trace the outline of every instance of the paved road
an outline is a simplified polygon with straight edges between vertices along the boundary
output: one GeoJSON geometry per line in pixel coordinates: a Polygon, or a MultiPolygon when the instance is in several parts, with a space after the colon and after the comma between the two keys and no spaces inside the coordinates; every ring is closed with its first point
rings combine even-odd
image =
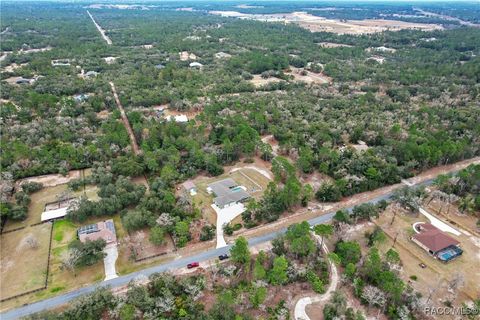
{"type": "MultiPolygon", "coordinates": [[[[3,320],[17,319],[28,315],[34,313],[53,308],[63,305],[84,294],[93,292],[96,288],[108,286],[115,287],[123,286],[140,276],[148,276],[154,273],[167,271],[185,267],[188,263],[195,262],[204,262],[208,260],[214,259],[220,255],[229,252],[231,245],[222,248],[214,249],[201,253],[187,257],[182,258],[126,275],[96,284],[87,286],[62,295],[51,298],[23,306],[19,308],[5,312],[0,314],[0,319],[3,320]]],[[[260,236],[249,239],[249,245],[253,246],[267,242],[272,240],[279,235],[285,233],[286,228],[260,236]]],[[[307,221],[312,226],[330,221],[336,212],[331,212],[307,221]]],[[[390,198],[393,193],[389,193],[365,202],[366,203],[376,203],[382,200],[386,200],[390,198]]],[[[430,179],[416,185],[429,185],[434,181],[430,179]]],[[[354,207],[350,207],[345,209],[351,212],[354,207]]]]}

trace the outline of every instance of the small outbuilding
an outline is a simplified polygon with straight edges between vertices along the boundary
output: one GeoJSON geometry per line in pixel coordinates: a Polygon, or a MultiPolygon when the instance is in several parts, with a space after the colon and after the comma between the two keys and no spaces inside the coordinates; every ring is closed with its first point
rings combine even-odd
{"type": "Polygon", "coordinates": [[[197,193],[196,185],[190,180],[186,180],[182,185],[185,191],[189,192],[192,196],[196,195],[197,193]]]}
{"type": "Polygon", "coordinates": [[[45,206],[44,210],[41,215],[41,222],[64,218],[67,214],[67,211],[70,206],[71,205],[78,201],[77,200],[76,198],[71,198],[63,200],[49,203],[48,202],[45,206]]]}
{"type": "Polygon", "coordinates": [[[188,65],[192,68],[196,68],[199,69],[203,68],[203,64],[202,64],[198,62],[193,62],[188,65]]]}

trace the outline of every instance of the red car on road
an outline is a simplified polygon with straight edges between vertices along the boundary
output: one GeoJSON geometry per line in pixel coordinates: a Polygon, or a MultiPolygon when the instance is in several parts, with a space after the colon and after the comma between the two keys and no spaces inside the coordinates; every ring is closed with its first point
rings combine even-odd
{"type": "Polygon", "coordinates": [[[194,262],[187,264],[187,268],[189,269],[199,267],[199,262],[194,262]]]}

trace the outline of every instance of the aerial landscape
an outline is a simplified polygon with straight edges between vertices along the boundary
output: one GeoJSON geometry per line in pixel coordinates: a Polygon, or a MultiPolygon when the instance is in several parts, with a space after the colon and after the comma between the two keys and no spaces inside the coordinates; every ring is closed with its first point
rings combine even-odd
{"type": "Polygon", "coordinates": [[[196,319],[267,320],[480,319],[480,6],[478,1],[203,1],[113,1],[24,1],[0,1],[0,320],[13,319],[196,319]]]}

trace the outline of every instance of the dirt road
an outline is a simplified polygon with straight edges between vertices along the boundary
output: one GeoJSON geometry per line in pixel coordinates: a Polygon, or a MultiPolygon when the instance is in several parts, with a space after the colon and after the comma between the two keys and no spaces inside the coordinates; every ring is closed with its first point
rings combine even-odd
{"type": "Polygon", "coordinates": [[[117,105],[120,111],[123,123],[130,137],[131,143],[132,148],[135,154],[135,155],[139,155],[141,152],[138,146],[135,136],[125,112],[123,107],[117,94],[115,86],[113,82],[109,82],[117,105]]]}
{"type": "Polygon", "coordinates": [[[105,30],[101,28],[101,27],[95,20],[89,11],[87,9],[87,12],[93,22],[98,30],[101,34],[103,38],[107,43],[108,45],[112,45],[112,42],[110,38],[106,35],[105,30]]]}
{"type": "Polygon", "coordinates": [[[462,25],[473,27],[480,28],[480,24],[473,23],[468,21],[462,20],[458,18],[441,14],[436,13],[423,10],[419,8],[412,8],[416,11],[427,17],[436,17],[449,21],[456,21],[460,23],[462,25]]]}

